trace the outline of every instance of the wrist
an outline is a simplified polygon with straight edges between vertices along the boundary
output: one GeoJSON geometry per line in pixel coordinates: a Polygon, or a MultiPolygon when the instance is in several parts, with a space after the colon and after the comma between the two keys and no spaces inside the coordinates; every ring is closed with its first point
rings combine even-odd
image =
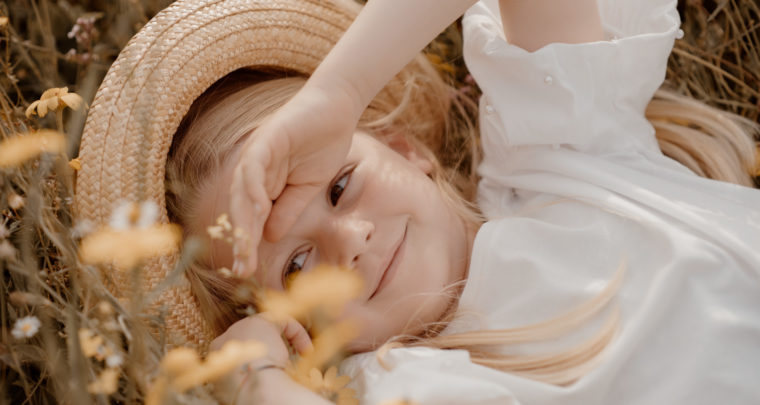
{"type": "Polygon", "coordinates": [[[327,103],[342,114],[346,114],[353,121],[358,122],[366,107],[374,96],[345,78],[339,77],[335,75],[320,75],[320,69],[318,69],[307,82],[304,86],[302,92],[313,97],[318,97],[322,102],[327,103]]]}

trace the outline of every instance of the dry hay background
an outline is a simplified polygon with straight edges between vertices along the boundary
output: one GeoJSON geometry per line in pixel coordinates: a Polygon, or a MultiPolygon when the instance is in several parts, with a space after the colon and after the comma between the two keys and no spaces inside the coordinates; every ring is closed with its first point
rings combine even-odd
{"type": "MultiPolygon", "coordinates": [[[[163,352],[145,330],[132,308],[124,308],[105,290],[96,269],[82,265],[76,255],[77,232],[71,213],[72,173],[64,160],[47,157],[17,169],[0,171],[0,225],[11,232],[6,238],[13,250],[11,255],[0,255],[2,278],[0,301],[0,403],[71,403],[140,402],[163,352]],[[77,331],[84,327],[98,332],[124,359],[116,392],[110,396],[89,394],[87,387],[105,369],[104,360],[83,355],[77,331]],[[23,341],[12,337],[11,330],[16,320],[31,313],[43,321],[39,334],[23,341]],[[23,198],[23,207],[11,207],[9,195],[23,198]]],[[[54,118],[27,120],[23,111],[48,88],[67,86],[91,102],[99,82],[122,47],[155,13],[169,4],[170,0],[6,0],[0,7],[0,139],[36,128],[55,128],[54,118]],[[94,21],[80,20],[80,39],[67,35],[80,17],[94,21]]],[[[760,122],[760,8],[755,0],[680,0],[679,5],[685,35],[676,45],[668,65],[667,86],[703,101],[760,122]]],[[[458,26],[454,24],[429,49],[431,58],[461,91],[476,95],[477,91],[463,66],[458,26]]],[[[68,156],[75,157],[86,113],[66,111],[66,127],[68,156]]],[[[173,399],[184,403],[213,403],[203,388],[173,399]]]]}

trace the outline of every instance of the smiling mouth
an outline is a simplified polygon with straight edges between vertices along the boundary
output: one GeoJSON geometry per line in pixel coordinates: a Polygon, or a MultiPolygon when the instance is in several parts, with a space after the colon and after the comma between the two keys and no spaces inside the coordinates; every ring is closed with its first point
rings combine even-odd
{"type": "Polygon", "coordinates": [[[379,293],[393,278],[398,266],[399,256],[403,256],[403,246],[404,248],[408,227],[408,221],[405,225],[403,236],[397,243],[390,260],[381,277],[375,290],[368,299],[369,300],[379,293]]]}

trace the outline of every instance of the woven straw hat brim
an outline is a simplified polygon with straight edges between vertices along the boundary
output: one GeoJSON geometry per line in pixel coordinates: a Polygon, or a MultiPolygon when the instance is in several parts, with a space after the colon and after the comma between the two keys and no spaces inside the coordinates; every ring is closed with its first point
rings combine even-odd
{"type": "MultiPolygon", "coordinates": [[[[122,201],[154,201],[160,208],[160,222],[169,222],[165,206],[165,163],[174,133],[193,101],[218,79],[241,67],[286,69],[307,74],[311,73],[348,27],[360,8],[350,0],[179,0],[158,14],[128,43],[109,70],[97,93],[87,118],[80,149],[81,168],[77,180],[76,205],[79,218],[96,223],[106,223],[114,207],[122,201]]],[[[206,347],[214,335],[203,317],[186,279],[177,286],[164,291],[152,307],[165,315],[168,344],[206,347]]],[[[156,257],[145,264],[141,288],[145,291],[154,290],[175,266],[177,255],[156,257]]],[[[118,297],[130,297],[130,274],[112,270],[110,274],[112,292],[118,297]]]]}

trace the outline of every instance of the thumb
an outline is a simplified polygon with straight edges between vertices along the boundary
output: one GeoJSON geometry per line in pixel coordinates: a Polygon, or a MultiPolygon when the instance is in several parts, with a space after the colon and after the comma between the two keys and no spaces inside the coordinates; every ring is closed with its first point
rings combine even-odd
{"type": "Polygon", "coordinates": [[[263,234],[264,238],[271,242],[275,242],[281,239],[290,229],[294,224],[306,206],[318,193],[322,188],[322,184],[305,184],[301,185],[288,185],[283,191],[274,203],[265,225],[263,234]]]}

